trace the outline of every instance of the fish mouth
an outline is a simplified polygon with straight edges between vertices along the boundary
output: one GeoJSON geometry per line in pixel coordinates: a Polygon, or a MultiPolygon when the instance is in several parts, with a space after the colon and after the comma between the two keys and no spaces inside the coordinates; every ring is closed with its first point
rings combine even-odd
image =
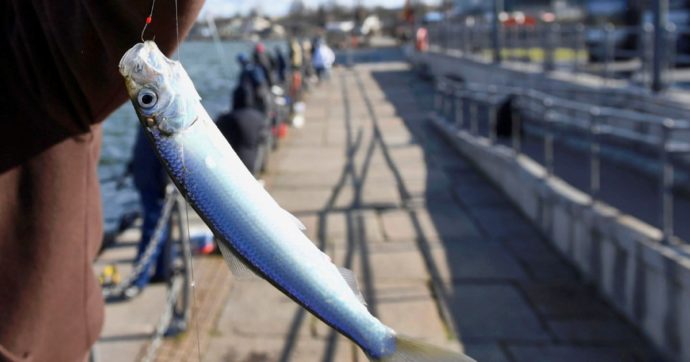
{"type": "Polygon", "coordinates": [[[129,82],[133,83],[132,85],[141,85],[153,82],[161,77],[167,77],[172,75],[176,62],[171,60],[164,55],[154,41],[144,41],[146,42],[136,44],[125,53],[121,59],[119,65],[119,70],[122,75],[127,81],[129,89],[129,82]]]}

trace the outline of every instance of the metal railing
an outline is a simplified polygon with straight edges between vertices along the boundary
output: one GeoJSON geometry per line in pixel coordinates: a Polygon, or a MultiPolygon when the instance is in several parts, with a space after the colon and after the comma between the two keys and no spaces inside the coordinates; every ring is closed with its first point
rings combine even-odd
{"type": "Polygon", "coordinates": [[[192,258],[188,221],[186,215],[186,202],[175,186],[169,184],[166,189],[166,196],[159,220],[148,244],[141,256],[135,263],[131,271],[123,281],[115,285],[103,286],[103,294],[106,299],[127,299],[126,293],[144,273],[150,272],[151,266],[156,263],[156,259],[161,252],[166,241],[172,244],[173,250],[173,260],[171,261],[172,275],[167,283],[166,298],[162,307],[162,312],[143,357],[142,361],[150,361],[155,359],[157,350],[165,336],[173,336],[185,331],[191,317],[191,296],[192,280],[191,276],[192,258]]]}
{"type": "MultiPolygon", "coordinates": [[[[663,84],[670,85],[680,82],[690,83],[690,70],[683,70],[678,67],[690,65],[690,27],[680,27],[670,24],[664,29],[662,54],[654,54],[654,27],[650,24],[635,26],[615,26],[610,24],[599,26],[586,26],[582,24],[538,23],[534,25],[522,25],[500,26],[498,33],[501,57],[504,62],[546,72],[554,70],[597,75],[607,83],[612,80],[626,80],[651,89],[653,81],[653,64],[656,56],[660,62],[663,84]]],[[[428,25],[430,49],[487,63],[494,61],[491,24],[477,22],[471,19],[453,20],[428,25]]]]}
{"type": "Polygon", "coordinates": [[[516,157],[522,153],[522,132],[531,130],[540,134],[543,143],[544,165],[547,178],[554,175],[555,160],[554,155],[554,141],[567,138],[573,139],[585,145],[589,160],[589,186],[587,190],[592,204],[599,202],[601,187],[601,159],[604,148],[625,149],[648,161],[646,167],[637,161],[627,165],[658,179],[660,227],[663,234],[662,242],[668,244],[674,240],[673,216],[673,202],[674,188],[678,188],[678,175],[688,178],[688,174],[674,175],[674,165],[681,163],[684,171],[690,170],[690,122],[627,109],[600,106],[547,94],[536,90],[516,87],[457,82],[450,79],[440,79],[437,84],[434,106],[436,113],[459,130],[464,130],[474,136],[485,137],[493,145],[502,143],[497,136],[497,112],[511,99],[510,139],[503,140],[504,145],[512,148],[516,157]]]}

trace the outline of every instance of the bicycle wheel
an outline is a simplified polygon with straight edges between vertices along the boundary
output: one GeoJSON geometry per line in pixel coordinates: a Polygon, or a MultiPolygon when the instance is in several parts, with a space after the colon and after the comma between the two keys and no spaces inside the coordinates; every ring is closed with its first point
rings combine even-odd
{"type": "Polygon", "coordinates": [[[175,192],[176,201],[172,211],[170,220],[171,224],[171,240],[173,243],[173,275],[168,284],[169,292],[174,294],[174,303],[172,307],[172,317],[166,332],[166,336],[176,335],[186,331],[191,315],[191,271],[192,265],[188,223],[184,198],[177,192],[175,192]]]}

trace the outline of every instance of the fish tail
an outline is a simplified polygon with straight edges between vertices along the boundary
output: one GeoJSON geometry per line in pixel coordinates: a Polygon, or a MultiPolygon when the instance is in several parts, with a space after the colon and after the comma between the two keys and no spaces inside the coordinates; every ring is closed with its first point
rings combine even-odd
{"type": "Polygon", "coordinates": [[[396,342],[396,351],[390,355],[380,359],[371,359],[375,362],[476,362],[475,360],[462,353],[450,351],[408,338],[398,336],[396,342]]]}

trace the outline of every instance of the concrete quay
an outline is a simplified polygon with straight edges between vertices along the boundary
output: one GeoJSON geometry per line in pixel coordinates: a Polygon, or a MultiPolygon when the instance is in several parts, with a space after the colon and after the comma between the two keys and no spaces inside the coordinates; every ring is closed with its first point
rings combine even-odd
{"type": "MultiPolygon", "coordinates": [[[[661,231],[649,220],[659,217],[660,212],[654,201],[659,199],[658,187],[643,189],[644,180],[638,175],[627,174],[609,163],[601,165],[606,172],[602,196],[594,204],[588,195],[577,188],[577,178],[587,174],[585,164],[567,158],[555,147],[563,169],[556,171],[555,177],[547,174],[538,157],[526,147],[525,153],[518,156],[506,145],[493,145],[484,137],[476,137],[458,129],[450,122],[435,118],[434,124],[456,149],[481,169],[483,174],[509,197],[521,212],[580,273],[589,282],[599,291],[612,306],[637,326],[671,360],[690,361],[690,245],[681,242],[663,245],[661,231]],[[626,205],[633,205],[644,212],[617,208],[626,205]]],[[[497,84],[511,84],[529,87],[537,79],[549,89],[596,89],[601,85],[593,80],[576,82],[571,79],[561,79],[553,74],[529,74],[518,69],[478,63],[469,60],[439,54],[413,55],[414,62],[425,62],[434,75],[441,76],[452,74],[466,79],[497,84]]],[[[674,204],[679,233],[686,236],[687,201],[679,196],[674,204]]]]}
{"type": "MultiPolygon", "coordinates": [[[[337,69],[328,83],[320,85],[309,94],[305,127],[293,131],[272,159],[266,187],[278,202],[307,225],[306,233],[339,265],[355,270],[371,312],[401,334],[465,353],[480,361],[664,361],[647,339],[601,297],[512,202],[509,198],[435,131],[427,117],[433,94],[431,85],[419,79],[404,62],[362,63],[351,69],[337,69]]],[[[264,281],[239,279],[231,275],[220,257],[195,258],[196,289],[195,321],[187,334],[162,344],[159,361],[367,361],[366,357],[350,341],[334,332],[264,281]]],[[[126,341],[151,331],[153,324],[143,317],[151,313],[152,305],[140,301],[147,297],[147,290],[127,313],[111,314],[125,305],[108,305],[105,342],[126,341]]],[[[137,354],[128,359],[114,349],[100,355],[103,360],[136,360],[137,354]]],[[[141,338],[129,348],[144,350],[148,340],[141,338]]]]}

